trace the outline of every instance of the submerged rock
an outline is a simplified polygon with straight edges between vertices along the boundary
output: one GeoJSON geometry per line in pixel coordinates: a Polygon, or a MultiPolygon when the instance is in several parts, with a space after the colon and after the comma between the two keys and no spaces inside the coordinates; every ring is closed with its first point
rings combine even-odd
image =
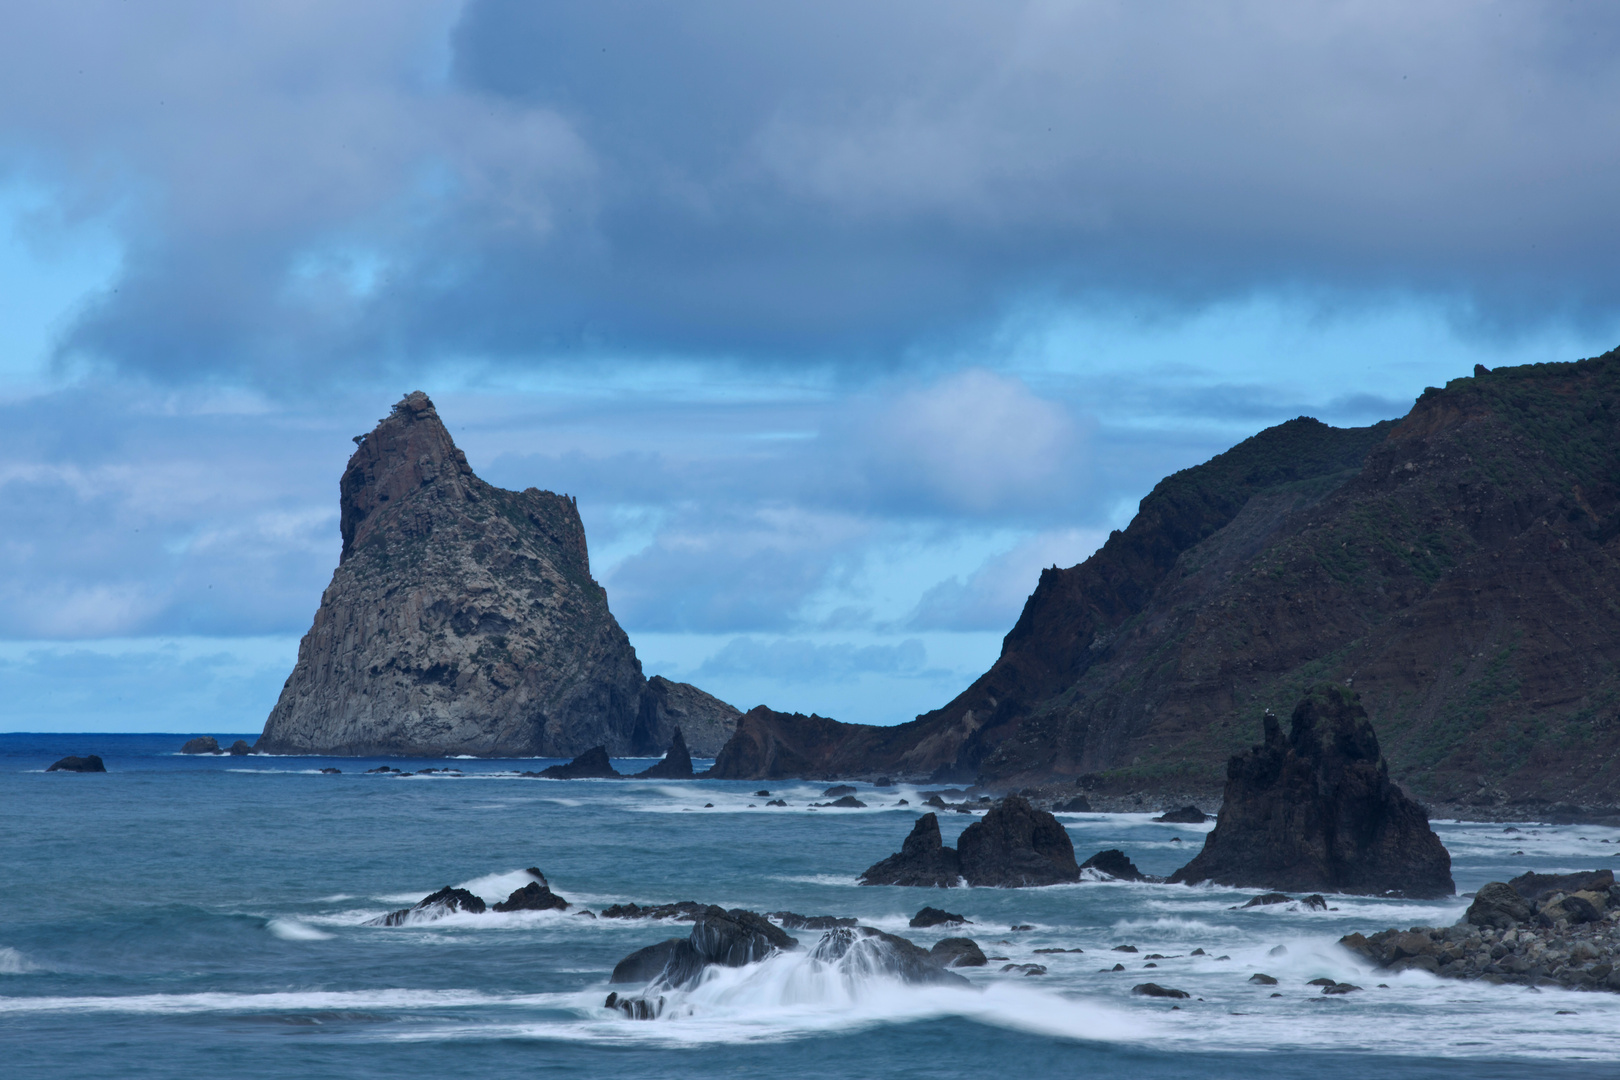
{"type": "Polygon", "coordinates": [[[1146,881],[1150,879],[1139,870],[1120,849],[1108,849],[1096,853],[1079,866],[1082,871],[1090,870],[1113,879],[1132,881],[1146,881]]]}
{"type": "Polygon", "coordinates": [[[660,905],[644,906],[633,903],[625,904],[615,904],[602,910],[600,914],[602,918],[647,919],[667,919],[679,921],[692,921],[708,910],[710,906],[692,901],[684,901],[660,905]]]}
{"type": "Polygon", "coordinates": [[[107,771],[101,758],[97,755],[92,754],[83,756],[70,756],[62,758],[48,767],[46,772],[97,773],[103,773],[107,771]]]}
{"type": "Polygon", "coordinates": [[[613,769],[608,757],[605,746],[597,746],[586,751],[565,764],[548,767],[540,772],[541,777],[556,779],[614,778],[622,778],[622,774],[613,769]]]}
{"type": "Polygon", "coordinates": [[[1274,716],[1266,714],[1264,744],[1230,758],[1223,813],[1198,856],[1168,879],[1179,884],[1209,881],[1227,885],[1433,898],[1454,893],[1449,854],[1429,825],[1426,813],[1391,781],[1372,728],[1356,694],[1339,684],[1324,683],[1313,688],[1294,710],[1290,735],[1284,736],[1274,716]]]}
{"type": "Polygon", "coordinates": [[[930,949],[930,955],[940,964],[945,967],[963,967],[984,966],[987,962],[987,958],[978,945],[972,939],[964,937],[943,938],[930,949]]]}
{"type": "Polygon", "coordinates": [[[691,779],[694,775],[691,757],[681,730],[678,726],[674,731],[670,745],[662,760],[640,773],[634,774],[636,778],[659,779],[691,779]]]}
{"type": "Polygon", "coordinates": [[[912,928],[930,928],[936,926],[956,926],[970,923],[964,916],[929,906],[925,906],[916,913],[909,921],[908,925],[912,928]]]}
{"type": "Polygon", "coordinates": [[[996,803],[984,817],[965,828],[958,840],[957,849],[963,876],[971,886],[1017,887],[1036,886],[1076,881],[1081,877],[1068,833],[1052,814],[1033,808],[1025,798],[1013,794],[996,803]]]}
{"type": "Polygon", "coordinates": [[[480,897],[464,889],[446,886],[409,908],[399,910],[369,921],[363,925],[396,927],[410,923],[431,921],[457,911],[480,915],[486,911],[486,904],[480,897]]]}
{"type": "Polygon", "coordinates": [[[220,747],[216,739],[211,736],[199,736],[186,741],[181,748],[181,753],[190,755],[211,754],[216,755],[223,754],[224,750],[220,747]]]}
{"type": "Polygon", "coordinates": [[[1165,987],[1150,982],[1132,986],[1131,994],[1159,998],[1186,999],[1190,998],[1190,993],[1177,989],[1165,987]]]}
{"type": "Polygon", "coordinates": [[[943,845],[937,817],[933,812],[917,818],[912,830],[903,843],[901,851],[869,867],[860,877],[861,885],[890,885],[932,887],[955,887],[962,876],[957,850],[943,845]]]}
{"type": "Polygon", "coordinates": [[[1157,823],[1201,824],[1209,820],[1209,816],[1205,814],[1195,805],[1189,805],[1165,813],[1151,819],[1157,823]]]}

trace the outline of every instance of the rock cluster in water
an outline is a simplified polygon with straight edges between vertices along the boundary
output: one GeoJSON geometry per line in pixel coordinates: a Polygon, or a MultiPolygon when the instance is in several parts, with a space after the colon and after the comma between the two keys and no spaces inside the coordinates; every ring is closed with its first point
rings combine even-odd
{"type": "Polygon", "coordinates": [[[963,830],[955,849],[943,846],[935,813],[920,817],[898,853],[875,864],[861,874],[861,884],[954,887],[963,879],[970,886],[1013,887],[1038,886],[1079,880],[1080,872],[1067,832],[1051,813],[1033,808],[1022,796],[1012,795],[997,802],[986,815],[963,830]]]}
{"type": "Polygon", "coordinates": [[[1391,781],[1376,736],[1355,692],[1337,684],[1319,684],[1294,709],[1290,734],[1284,736],[1275,717],[1265,714],[1264,744],[1230,758],[1223,810],[1201,853],[1170,877],[1170,882],[1193,883],[1208,881],[1231,886],[1434,898],[1454,893],[1449,854],[1429,825],[1426,812],[1391,781]]]}
{"type": "Polygon", "coordinates": [[[1620,991],[1620,890],[1610,870],[1567,875],[1525,874],[1506,883],[1490,883],[1479,890],[1463,919],[1454,926],[1441,928],[1417,926],[1406,930],[1390,929],[1368,936],[1357,933],[1343,937],[1339,943],[1381,969],[1393,972],[1414,969],[1445,977],[1536,986],[1560,986],[1571,989],[1620,991]]]}
{"type": "Polygon", "coordinates": [[[482,898],[465,889],[447,886],[429,895],[411,907],[397,910],[370,921],[364,925],[395,927],[436,920],[457,912],[478,915],[487,911],[506,912],[529,910],[563,910],[570,906],[567,901],[551,892],[544,874],[535,866],[525,871],[533,880],[512,892],[506,900],[488,907],[482,898]]]}

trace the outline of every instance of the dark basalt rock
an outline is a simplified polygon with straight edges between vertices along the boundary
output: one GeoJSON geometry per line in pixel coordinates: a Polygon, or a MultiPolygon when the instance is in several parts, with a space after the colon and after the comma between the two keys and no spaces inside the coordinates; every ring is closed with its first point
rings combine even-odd
{"type": "Polygon", "coordinates": [[[246,756],[253,753],[253,747],[244,740],[238,739],[229,748],[228,753],[232,756],[246,756]]]}
{"type": "Polygon", "coordinates": [[[835,785],[824,790],[822,794],[824,798],[834,798],[854,795],[858,792],[855,787],[848,785],[835,785]]]}
{"type": "Polygon", "coordinates": [[[1477,892],[1464,917],[1465,922],[1474,926],[1507,929],[1531,918],[1534,912],[1532,904],[1507,883],[1491,882],[1481,887],[1477,892]]]}
{"type": "Polygon", "coordinates": [[[1301,902],[1307,910],[1328,910],[1328,904],[1325,898],[1320,894],[1312,894],[1302,898],[1301,902]]]}
{"type": "Polygon", "coordinates": [[[1507,883],[1519,896],[1531,901],[1542,901],[1557,893],[1569,894],[1584,891],[1605,891],[1615,884],[1613,870],[1600,870],[1559,875],[1551,874],[1527,873],[1511,879],[1507,883]]]}
{"type": "Polygon", "coordinates": [[[335,775],[340,775],[342,770],[334,767],[324,767],[319,770],[320,774],[335,775]]]}
{"type": "Polygon", "coordinates": [[[870,867],[861,875],[860,885],[892,885],[930,887],[955,887],[962,874],[957,851],[943,845],[936,814],[930,813],[919,817],[899,852],[870,867]]]}
{"type": "Polygon", "coordinates": [[[530,910],[562,910],[570,906],[566,900],[552,892],[542,878],[513,891],[506,900],[493,905],[493,911],[504,912],[530,910]]]}
{"type": "Polygon", "coordinates": [[[103,773],[107,771],[101,758],[97,755],[71,756],[62,758],[48,767],[46,772],[97,773],[103,773]]]}
{"type": "Polygon", "coordinates": [[[851,795],[845,795],[829,803],[817,804],[812,805],[823,808],[864,808],[868,805],[851,795]]]}
{"type": "Polygon", "coordinates": [[[852,917],[846,918],[827,915],[813,916],[806,916],[787,911],[767,913],[767,918],[774,919],[786,930],[806,930],[823,931],[843,927],[853,927],[858,925],[858,920],[852,917]]]}
{"type": "Polygon", "coordinates": [[[1080,869],[1074,858],[1073,845],[1064,827],[1050,813],[1033,808],[1023,796],[1011,795],[999,801],[982,819],[965,828],[956,844],[963,876],[971,886],[1018,887],[1046,885],[1079,880],[1080,869]]]}
{"type": "Polygon", "coordinates": [[[446,886],[409,908],[399,910],[370,921],[364,925],[395,927],[418,921],[428,921],[456,911],[461,911],[473,914],[483,914],[486,910],[486,904],[481,898],[464,889],[446,886]]]}
{"type": "Polygon", "coordinates": [[[1093,870],[1114,879],[1132,881],[1145,881],[1149,880],[1129,859],[1122,850],[1114,849],[1107,849],[1092,856],[1079,866],[1081,870],[1093,870]]]}
{"type": "Polygon", "coordinates": [[[1264,894],[1252,898],[1240,907],[1243,909],[1284,904],[1292,902],[1293,898],[1285,894],[1273,892],[1264,894]]]}
{"type": "Polygon", "coordinates": [[[1390,780],[1373,729],[1355,693],[1338,684],[1319,684],[1294,708],[1291,733],[1285,738],[1275,718],[1266,714],[1264,744],[1230,759],[1222,815],[1200,854],[1170,877],[1172,883],[1214,882],[1227,885],[1433,898],[1454,893],[1449,854],[1429,826],[1426,813],[1390,780]]]}
{"type": "Polygon", "coordinates": [[[1047,975],[1047,968],[1043,965],[1031,963],[1020,964],[1009,963],[1000,968],[1002,972],[1018,970],[1026,977],[1047,975]]]}
{"type": "Polygon", "coordinates": [[[912,928],[930,928],[936,926],[956,926],[970,923],[964,916],[928,906],[925,906],[911,918],[908,925],[912,928]]]}
{"type": "Polygon", "coordinates": [[[1188,805],[1181,808],[1167,812],[1152,819],[1156,823],[1202,824],[1210,818],[1194,805],[1188,805]]]}
{"type": "Polygon", "coordinates": [[[209,754],[218,755],[224,753],[214,736],[199,736],[185,742],[180,750],[181,754],[209,754]]]}
{"type": "Polygon", "coordinates": [[[586,751],[566,764],[548,767],[540,772],[541,777],[556,779],[623,778],[611,765],[605,746],[597,746],[586,751]]]}
{"type": "Polygon", "coordinates": [[[827,964],[839,964],[853,951],[861,954],[861,968],[884,972],[911,984],[963,986],[971,985],[963,977],[945,969],[938,957],[907,939],[868,927],[837,928],[826,933],[810,952],[812,958],[827,964]]]}
{"type": "Polygon", "coordinates": [[[616,984],[650,982],[662,987],[681,988],[695,981],[704,967],[712,965],[738,967],[761,960],[777,951],[795,948],[798,942],[763,916],[743,909],[726,910],[711,905],[699,915],[688,938],[670,940],[639,950],[622,960],[615,968],[609,981],[616,984]]]}
{"type": "Polygon", "coordinates": [[[953,937],[943,939],[935,944],[930,951],[930,955],[943,967],[965,967],[984,966],[987,962],[986,956],[973,939],[962,937],[953,937]]]}
{"type": "Polygon", "coordinates": [[[640,773],[634,774],[636,778],[659,779],[691,779],[694,775],[690,754],[680,728],[676,728],[667,752],[661,761],[640,773]]]}
{"type": "Polygon", "coordinates": [[[1254,983],[1261,985],[1273,986],[1278,985],[1278,979],[1267,974],[1257,972],[1251,975],[1248,981],[1254,983]]]}
{"type": "Polygon", "coordinates": [[[779,799],[772,799],[766,803],[767,806],[784,807],[788,805],[785,800],[779,799]]]}
{"type": "Polygon", "coordinates": [[[1088,799],[1083,796],[1076,796],[1056,804],[1052,808],[1054,813],[1088,813],[1092,811],[1092,807],[1088,799]]]}
{"type": "Polygon", "coordinates": [[[1181,990],[1165,987],[1150,982],[1132,986],[1131,994],[1158,998],[1189,999],[1190,993],[1181,990]]]}
{"type": "Polygon", "coordinates": [[[678,921],[694,921],[712,906],[690,901],[684,901],[660,905],[643,906],[633,903],[612,905],[600,912],[601,918],[648,919],[668,919],[678,921]]]}

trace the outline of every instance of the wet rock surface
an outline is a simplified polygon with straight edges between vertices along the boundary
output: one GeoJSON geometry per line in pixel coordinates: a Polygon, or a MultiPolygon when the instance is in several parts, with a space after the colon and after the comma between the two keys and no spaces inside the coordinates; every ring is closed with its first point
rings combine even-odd
{"type": "Polygon", "coordinates": [[[95,773],[106,773],[106,769],[103,760],[97,755],[92,754],[83,756],[70,756],[62,758],[48,767],[46,772],[95,773]]]}
{"type": "Polygon", "coordinates": [[[1533,986],[1557,986],[1578,990],[1620,991],[1620,889],[1615,885],[1611,870],[1579,875],[1558,875],[1567,884],[1589,886],[1570,893],[1543,888],[1553,875],[1527,875],[1518,879],[1536,898],[1526,898],[1511,883],[1495,882],[1481,888],[1461,921],[1455,926],[1390,929],[1368,936],[1358,933],[1344,936],[1339,943],[1379,969],[1394,972],[1415,969],[1444,977],[1533,986]]]}
{"type": "Polygon", "coordinates": [[[694,775],[691,756],[681,729],[677,727],[674,731],[670,744],[662,760],[642,772],[634,774],[636,778],[655,779],[691,779],[694,775]]]}
{"type": "Polygon", "coordinates": [[[1020,887],[1046,885],[1077,881],[1081,876],[1068,833],[1051,813],[1036,809],[1022,796],[1011,795],[999,801],[982,819],[968,826],[959,837],[957,847],[963,876],[971,886],[1020,887]]]}
{"type": "Polygon", "coordinates": [[[1079,866],[1082,871],[1091,871],[1115,880],[1138,881],[1153,880],[1141,872],[1120,849],[1108,849],[1096,853],[1079,866]]]}
{"type": "Polygon", "coordinates": [[[535,869],[529,872],[541,878],[511,892],[506,900],[493,905],[492,910],[499,912],[555,910],[563,910],[570,906],[566,900],[551,891],[541,875],[535,869]]]}
{"type": "Polygon", "coordinates": [[[1196,805],[1189,805],[1167,812],[1151,819],[1157,823],[1196,824],[1201,824],[1209,820],[1209,815],[1204,814],[1196,805]]]}
{"type": "Polygon", "coordinates": [[[932,812],[918,818],[898,853],[878,862],[862,873],[860,880],[861,885],[888,885],[934,887],[956,887],[962,874],[957,850],[943,845],[937,816],[932,812]]]}
{"type": "Polygon", "coordinates": [[[1316,685],[1294,709],[1290,733],[1285,737],[1275,717],[1265,715],[1264,744],[1230,758],[1223,812],[1200,853],[1168,879],[1182,884],[1209,881],[1226,885],[1431,898],[1453,894],[1449,854],[1429,825],[1426,813],[1391,781],[1370,722],[1354,691],[1331,683],[1316,685]]]}
{"type": "Polygon", "coordinates": [[[199,736],[185,742],[180,750],[181,754],[211,754],[216,755],[225,753],[213,736],[199,736]]]}
{"type": "Polygon", "coordinates": [[[486,904],[480,897],[464,889],[447,886],[424,898],[412,907],[398,910],[370,921],[364,925],[395,927],[418,921],[428,921],[455,912],[481,914],[486,911],[486,904]]]}
{"type": "Polygon", "coordinates": [[[937,926],[954,926],[963,925],[969,922],[965,916],[929,906],[925,906],[912,916],[908,923],[911,928],[929,928],[937,926]]]}
{"type": "Polygon", "coordinates": [[[788,911],[768,912],[767,918],[773,919],[785,929],[791,931],[804,930],[823,931],[843,927],[855,927],[859,921],[852,917],[839,917],[827,915],[807,916],[788,911]]]}
{"type": "Polygon", "coordinates": [[[985,954],[972,939],[964,937],[943,938],[930,949],[930,955],[944,967],[973,967],[986,965],[987,961],[985,954]]]}
{"type": "Polygon", "coordinates": [[[705,912],[711,905],[701,904],[694,901],[683,901],[665,904],[644,906],[634,903],[611,905],[600,912],[601,918],[646,919],[664,919],[680,921],[692,921],[705,912]]]}

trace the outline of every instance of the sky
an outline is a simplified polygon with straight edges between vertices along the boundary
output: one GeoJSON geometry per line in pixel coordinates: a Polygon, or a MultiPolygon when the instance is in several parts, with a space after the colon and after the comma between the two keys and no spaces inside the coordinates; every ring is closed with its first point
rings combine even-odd
{"type": "Polygon", "coordinates": [[[1055,0],[556,2],[550,0],[0,1],[8,28],[0,46],[0,730],[252,732],[262,727],[339,556],[337,481],[354,444],[407,391],[426,389],[479,475],[577,496],[597,577],[649,673],[694,682],[730,702],[891,724],[945,704],[991,664],[1042,567],[1083,561],[1159,479],[1298,414],[1348,426],[1402,416],[1423,389],[1487,366],[1580,359],[1620,345],[1620,11],[1602,5],[1469,2],[1091,2],[1055,0]]]}

